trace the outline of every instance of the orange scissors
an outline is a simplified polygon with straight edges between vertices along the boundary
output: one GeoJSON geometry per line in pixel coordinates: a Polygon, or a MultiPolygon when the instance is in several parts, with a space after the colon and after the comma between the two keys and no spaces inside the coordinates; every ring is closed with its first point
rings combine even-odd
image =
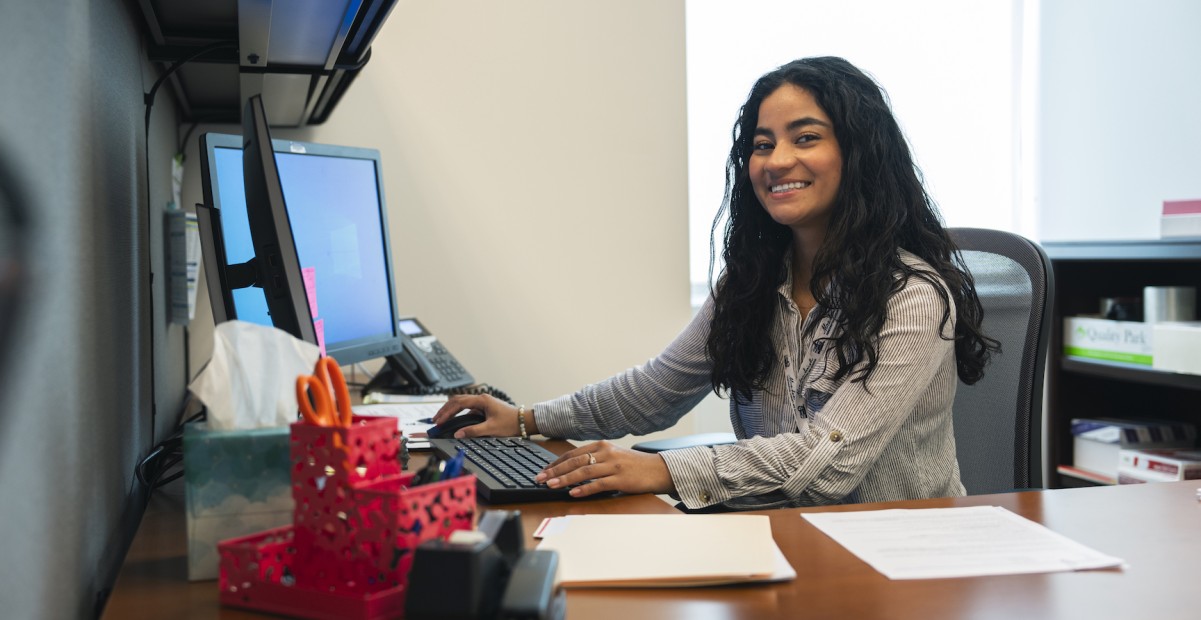
{"type": "Polygon", "coordinates": [[[308,423],[320,426],[336,426],[347,427],[351,425],[352,415],[349,392],[344,376],[335,360],[331,357],[323,357],[317,361],[314,375],[299,375],[296,382],[296,394],[301,414],[308,423]]]}

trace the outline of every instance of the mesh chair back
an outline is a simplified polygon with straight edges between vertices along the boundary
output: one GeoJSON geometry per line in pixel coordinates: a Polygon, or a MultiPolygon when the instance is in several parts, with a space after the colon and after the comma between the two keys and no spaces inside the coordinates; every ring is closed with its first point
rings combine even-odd
{"type": "Polygon", "coordinates": [[[969,494],[995,493],[1022,488],[1041,488],[1043,479],[1042,436],[1043,380],[1048,343],[1050,315],[1053,303],[1053,274],[1046,253],[1036,244],[1016,234],[995,230],[954,228],[949,231],[973,277],[984,312],[983,333],[1001,342],[1002,352],[994,355],[981,380],[973,385],[959,384],[953,407],[954,428],[962,480],[969,494]]]}

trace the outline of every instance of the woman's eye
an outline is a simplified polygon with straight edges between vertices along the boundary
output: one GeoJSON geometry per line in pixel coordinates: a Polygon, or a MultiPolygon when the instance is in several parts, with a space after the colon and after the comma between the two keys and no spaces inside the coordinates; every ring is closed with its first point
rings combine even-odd
{"type": "Polygon", "coordinates": [[[802,144],[814,141],[818,139],[817,135],[808,134],[804,134],[797,137],[795,141],[798,144],[802,144]]]}
{"type": "Polygon", "coordinates": [[[766,142],[762,142],[758,143],[755,143],[752,148],[752,149],[756,151],[769,150],[774,146],[770,143],[766,142]]]}

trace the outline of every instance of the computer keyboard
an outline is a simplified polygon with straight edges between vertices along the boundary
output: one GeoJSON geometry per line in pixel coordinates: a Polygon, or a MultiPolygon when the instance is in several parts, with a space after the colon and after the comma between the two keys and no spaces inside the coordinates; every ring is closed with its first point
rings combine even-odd
{"type": "Polygon", "coordinates": [[[466,468],[477,477],[477,494],[491,504],[568,499],[568,488],[551,489],[543,484],[535,484],[533,478],[558,456],[532,441],[515,438],[481,438],[447,439],[430,439],[431,448],[445,459],[453,456],[462,448],[466,454],[466,468]]]}

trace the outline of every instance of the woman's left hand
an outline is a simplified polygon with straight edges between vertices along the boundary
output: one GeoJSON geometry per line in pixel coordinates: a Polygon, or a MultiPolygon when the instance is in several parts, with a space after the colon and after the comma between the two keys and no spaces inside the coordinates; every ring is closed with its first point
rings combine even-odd
{"type": "Polygon", "coordinates": [[[671,493],[675,488],[665,461],[657,454],[644,453],[617,446],[607,441],[600,441],[569,451],[561,456],[535,477],[535,482],[545,482],[549,488],[561,488],[587,481],[591,481],[570,490],[572,497],[584,497],[606,491],[617,491],[625,493],[671,493]]]}

